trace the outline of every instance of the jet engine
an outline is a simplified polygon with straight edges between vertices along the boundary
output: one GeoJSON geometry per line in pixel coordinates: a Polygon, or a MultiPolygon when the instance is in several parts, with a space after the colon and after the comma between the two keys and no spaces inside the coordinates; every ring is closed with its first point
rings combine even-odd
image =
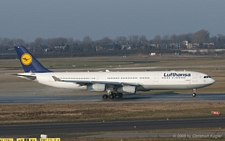
{"type": "Polygon", "coordinates": [[[87,90],[90,91],[105,91],[106,89],[106,85],[104,84],[90,84],[92,85],[87,85],[87,90]]]}
{"type": "Polygon", "coordinates": [[[130,93],[135,94],[136,92],[136,87],[134,86],[122,86],[124,87],[119,87],[117,90],[118,92],[123,93],[130,93]]]}

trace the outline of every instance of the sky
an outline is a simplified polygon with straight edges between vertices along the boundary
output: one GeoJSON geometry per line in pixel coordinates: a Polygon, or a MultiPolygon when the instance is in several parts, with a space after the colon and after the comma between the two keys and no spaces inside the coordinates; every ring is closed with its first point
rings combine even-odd
{"type": "Polygon", "coordinates": [[[129,37],[131,35],[145,35],[148,39],[152,39],[157,35],[161,36],[166,35],[190,33],[196,32],[202,29],[208,30],[211,36],[215,36],[218,34],[225,34],[225,20],[224,16],[225,10],[225,0],[0,0],[0,38],[20,38],[27,42],[34,41],[37,37],[46,38],[64,37],[67,38],[71,37],[75,39],[82,40],[85,36],[89,36],[93,40],[98,40],[108,36],[111,39],[116,39],[116,37],[123,36],[129,37]]]}

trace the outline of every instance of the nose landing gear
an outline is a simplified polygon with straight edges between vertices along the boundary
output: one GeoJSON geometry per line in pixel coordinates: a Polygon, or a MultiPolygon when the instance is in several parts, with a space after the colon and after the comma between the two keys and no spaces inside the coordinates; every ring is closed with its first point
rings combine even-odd
{"type": "Polygon", "coordinates": [[[195,89],[193,89],[192,97],[196,97],[196,94],[197,90],[195,89]]]}
{"type": "Polygon", "coordinates": [[[194,93],[193,92],[192,97],[196,97],[196,93],[194,93]]]}

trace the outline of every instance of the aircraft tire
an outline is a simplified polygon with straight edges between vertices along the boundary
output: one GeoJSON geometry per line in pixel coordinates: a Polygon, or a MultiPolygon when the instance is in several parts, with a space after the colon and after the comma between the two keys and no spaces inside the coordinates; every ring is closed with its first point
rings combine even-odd
{"type": "Polygon", "coordinates": [[[194,93],[193,92],[192,97],[196,97],[196,93],[194,93]]]}
{"type": "Polygon", "coordinates": [[[102,97],[103,99],[107,99],[108,97],[107,93],[106,95],[105,93],[102,97]]]}
{"type": "Polygon", "coordinates": [[[119,93],[117,94],[119,98],[122,98],[123,96],[123,94],[121,93],[119,93]]]}
{"type": "Polygon", "coordinates": [[[109,97],[110,99],[114,99],[114,94],[110,94],[109,97]]]}

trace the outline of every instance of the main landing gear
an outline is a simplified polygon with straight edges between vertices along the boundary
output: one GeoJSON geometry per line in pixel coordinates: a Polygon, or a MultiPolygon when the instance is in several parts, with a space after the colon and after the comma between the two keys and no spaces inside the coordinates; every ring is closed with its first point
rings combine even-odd
{"type": "Polygon", "coordinates": [[[113,92],[110,90],[108,90],[106,95],[105,93],[102,97],[104,99],[108,99],[106,98],[113,99],[116,97],[121,98],[123,97],[123,94],[118,92],[113,92]]]}
{"type": "Polygon", "coordinates": [[[197,90],[195,89],[193,89],[192,97],[196,97],[196,94],[197,90]]]}

